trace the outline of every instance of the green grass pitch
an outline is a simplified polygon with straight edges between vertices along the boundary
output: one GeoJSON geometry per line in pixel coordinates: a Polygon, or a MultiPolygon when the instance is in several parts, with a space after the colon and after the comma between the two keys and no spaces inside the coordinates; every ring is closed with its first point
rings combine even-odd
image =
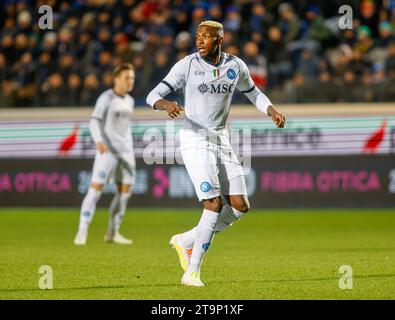
{"type": "Polygon", "coordinates": [[[201,288],[184,287],[179,284],[182,274],[176,254],[168,244],[171,235],[185,230],[195,225],[200,217],[200,210],[179,209],[153,210],[129,208],[121,231],[134,239],[134,245],[124,246],[104,243],[103,238],[107,225],[107,210],[99,209],[91,226],[88,243],[84,248],[72,245],[78,222],[78,209],[0,209],[0,299],[213,299],[395,299],[395,210],[254,210],[228,230],[215,236],[214,242],[205,258],[202,270],[202,279],[207,285],[201,288]],[[53,270],[53,290],[39,290],[40,265],[50,265],[53,270]],[[350,265],[353,271],[353,288],[344,290],[339,289],[340,265],[350,265]]]}

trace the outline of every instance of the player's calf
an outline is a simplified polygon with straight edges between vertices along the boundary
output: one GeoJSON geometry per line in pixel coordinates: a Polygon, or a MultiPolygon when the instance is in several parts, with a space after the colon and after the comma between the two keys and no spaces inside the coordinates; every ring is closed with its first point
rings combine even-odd
{"type": "Polygon", "coordinates": [[[203,200],[203,203],[204,209],[214,212],[221,212],[223,206],[221,197],[219,195],[219,197],[208,199],[203,200]]]}
{"type": "Polygon", "coordinates": [[[248,212],[250,208],[250,204],[248,198],[244,195],[231,195],[229,196],[225,196],[225,197],[230,205],[231,207],[240,212],[244,213],[244,214],[248,212]]]}

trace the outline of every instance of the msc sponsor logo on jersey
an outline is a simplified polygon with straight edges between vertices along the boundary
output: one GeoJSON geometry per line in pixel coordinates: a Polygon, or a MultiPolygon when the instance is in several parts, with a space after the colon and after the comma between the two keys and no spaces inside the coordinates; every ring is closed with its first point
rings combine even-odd
{"type": "Polygon", "coordinates": [[[199,85],[197,89],[201,94],[212,93],[219,93],[221,94],[232,93],[234,90],[235,85],[226,83],[212,84],[210,86],[204,83],[203,83],[199,85]]]}
{"type": "Polygon", "coordinates": [[[202,182],[200,186],[201,191],[206,192],[208,192],[211,188],[211,187],[210,183],[205,181],[206,182],[202,182]]]}
{"type": "Polygon", "coordinates": [[[117,119],[122,118],[128,117],[129,115],[129,113],[127,112],[121,111],[117,111],[116,113],[115,111],[115,116],[117,119]]]}

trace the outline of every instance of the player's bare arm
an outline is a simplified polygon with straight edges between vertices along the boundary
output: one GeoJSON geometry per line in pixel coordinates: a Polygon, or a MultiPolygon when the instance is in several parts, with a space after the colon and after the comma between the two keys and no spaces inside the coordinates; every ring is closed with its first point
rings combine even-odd
{"type": "Polygon", "coordinates": [[[184,109],[180,106],[178,104],[176,101],[171,101],[163,99],[159,99],[155,104],[155,109],[160,110],[165,110],[171,118],[175,118],[179,115],[180,115],[183,110],[184,109]]]}
{"type": "Polygon", "coordinates": [[[273,122],[275,123],[278,128],[283,128],[285,124],[285,116],[276,110],[273,106],[269,106],[267,110],[267,112],[268,116],[272,118],[273,122]]]}

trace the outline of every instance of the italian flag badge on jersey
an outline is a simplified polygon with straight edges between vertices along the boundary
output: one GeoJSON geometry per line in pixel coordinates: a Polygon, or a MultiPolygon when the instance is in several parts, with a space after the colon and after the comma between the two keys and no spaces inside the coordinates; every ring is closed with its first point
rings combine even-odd
{"type": "Polygon", "coordinates": [[[219,77],[220,75],[220,69],[214,69],[213,72],[214,77],[219,77]]]}

